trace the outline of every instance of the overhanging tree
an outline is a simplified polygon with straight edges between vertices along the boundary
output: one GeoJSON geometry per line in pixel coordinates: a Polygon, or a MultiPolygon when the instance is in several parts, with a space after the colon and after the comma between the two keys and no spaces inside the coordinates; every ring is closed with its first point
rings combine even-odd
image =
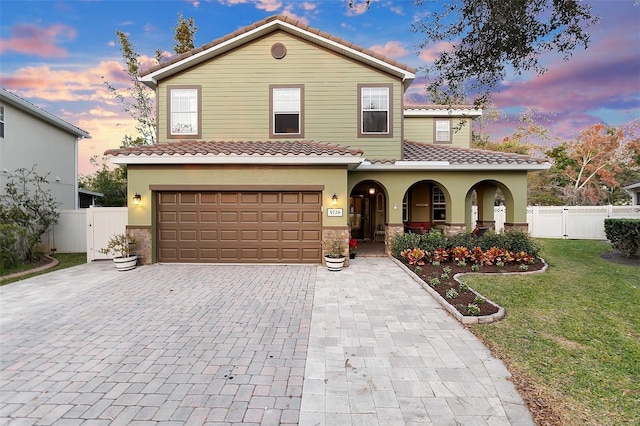
{"type": "Polygon", "coordinates": [[[588,47],[589,39],[587,28],[597,22],[599,18],[592,16],[590,5],[578,0],[463,0],[446,2],[437,0],[416,0],[415,4],[428,6],[436,2],[442,4],[442,11],[430,8],[428,16],[412,25],[412,30],[426,35],[426,40],[418,46],[423,50],[436,42],[451,42],[451,49],[440,53],[439,57],[426,70],[431,80],[427,90],[431,93],[439,93],[447,99],[473,99],[474,106],[482,106],[491,98],[491,91],[495,90],[510,72],[521,74],[530,70],[542,75],[547,70],[540,62],[540,57],[547,52],[559,52],[566,61],[579,46],[588,47]]]}

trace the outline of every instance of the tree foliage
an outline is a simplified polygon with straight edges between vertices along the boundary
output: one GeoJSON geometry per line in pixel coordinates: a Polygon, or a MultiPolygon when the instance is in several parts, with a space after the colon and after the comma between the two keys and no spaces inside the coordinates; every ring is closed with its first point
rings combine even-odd
{"type": "Polygon", "coordinates": [[[106,157],[99,159],[98,156],[93,156],[90,160],[91,165],[98,169],[93,174],[80,177],[79,182],[80,187],[105,194],[97,199],[96,204],[103,207],[123,207],[127,206],[127,169],[123,166],[118,166],[112,169],[108,166],[106,157]]]}
{"type": "MultiPolygon", "coordinates": [[[[128,35],[117,29],[116,34],[125,66],[124,70],[129,77],[129,88],[122,89],[107,81],[103,82],[110,92],[111,92],[121,105],[124,111],[137,121],[136,128],[140,135],[134,138],[127,136],[129,142],[137,144],[154,144],[156,140],[157,125],[156,120],[155,97],[154,91],[140,81],[140,73],[144,66],[141,60],[141,56],[136,50],[128,35]]],[[[174,30],[174,37],[175,43],[173,47],[175,54],[181,54],[194,48],[194,36],[198,29],[193,18],[185,19],[183,15],[179,12],[176,26],[174,30]]],[[[156,61],[160,63],[165,55],[163,51],[157,50],[155,56],[156,61]]]]}
{"type": "MultiPolygon", "coordinates": [[[[537,122],[535,117],[537,113],[534,109],[529,109],[520,115],[519,122],[512,134],[504,137],[501,141],[493,142],[488,134],[481,131],[472,133],[472,147],[482,149],[510,153],[529,155],[539,150],[538,143],[550,141],[549,130],[537,122]]],[[[496,112],[490,112],[487,120],[492,120],[497,118],[496,112]]]]}
{"type": "Polygon", "coordinates": [[[13,225],[15,229],[21,229],[26,241],[19,245],[24,247],[24,253],[19,254],[20,260],[34,260],[38,255],[37,248],[42,235],[51,229],[58,221],[59,215],[58,208],[60,204],[51,194],[49,187],[48,175],[42,176],[36,172],[36,164],[30,169],[20,168],[8,174],[4,192],[0,193],[0,223],[13,225]]]}
{"type": "Polygon", "coordinates": [[[610,203],[615,192],[620,190],[626,176],[633,176],[640,172],[640,139],[637,134],[638,124],[628,127],[612,128],[600,123],[583,130],[573,141],[565,141],[558,146],[547,151],[547,155],[555,161],[551,173],[553,184],[561,188],[564,201],[569,205],[610,203]]]}
{"type": "MultiPolygon", "coordinates": [[[[540,57],[546,52],[559,52],[566,61],[579,46],[588,47],[589,35],[586,29],[597,22],[598,18],[592,16],[590,5],[576,0],[461,0],[442,2],[442,13],[430,7],[430,13],[412,25],[412,31],[426,34],[426,40],[419,45],[422,50],[438,42],[451,42],[451,49],[441,52],[439,57],[426,69],[431,81],[428,88],[429,92],[444,93],[448,99],[473,98],[475,106],[482,106],[490,99],[492,90],[496,89],[510,71],[520,74],[531,70],[540,75],[546,71],[540,62],[540,57]]],[[[433,3],[438,0],[416,0],[417,5],[433,3]]]]}

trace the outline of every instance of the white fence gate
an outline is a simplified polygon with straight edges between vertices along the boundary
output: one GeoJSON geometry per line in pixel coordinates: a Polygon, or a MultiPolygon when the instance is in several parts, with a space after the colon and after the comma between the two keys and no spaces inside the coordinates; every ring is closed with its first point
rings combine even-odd
{"type": "Polygon", "coordinates": [[[109,259],[113,256],[99,253],[99,250],[106,247],[109,239],[115,234],[121,234],[126,232],[126,227],[128,220],[127,207],[111,207],[107,208],[99,207],[91,207],[86,209],[86,233],[87,261],[109,259]]]}

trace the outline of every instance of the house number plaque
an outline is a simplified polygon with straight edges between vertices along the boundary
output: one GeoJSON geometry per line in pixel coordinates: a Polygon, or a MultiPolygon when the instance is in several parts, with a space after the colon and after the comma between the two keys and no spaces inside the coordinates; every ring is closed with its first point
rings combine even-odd
{"type": "Polygon", "coordinates": [[[327,213],[328,217],[342,217],[343,215],[343,209],[341,208],[329,208],[328,210],[327,208],[327,213]]]}

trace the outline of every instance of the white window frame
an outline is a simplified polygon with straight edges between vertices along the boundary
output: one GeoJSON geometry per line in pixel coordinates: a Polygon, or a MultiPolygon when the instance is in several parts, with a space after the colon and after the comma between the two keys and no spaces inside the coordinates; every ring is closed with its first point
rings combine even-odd
{"type": "Polygon", "coordinates": [[[300,85],[272,85],[270,88],[270,138],[287,137],[303,137],[304,86],[300,85]],[[293,115],[297,114],[298,118],[298,127],[296,132],[278,132],[276,128],[278,114],[289,115],[293,115]]]}
{"type": "Polygon", "coordinates": [[[360,133],[363,135],[388,135],[390,132],[390,115],[391,91],[390,87],[384,86],[364,86],[360,88],[360,97],[361,103],[360,114],[361,118],[360,123],[360,133]],[[367,131],[365,128],[365,114],[368,112],[386,112],[386,129],[381,131],[367,131]]]}
{"type": "Polygon", "coordinates": [[[434,119],[434,143],[452,143],[452,136],[451,119],[434,119]]]}
{"type": "Polygon", "coordinates": [[[184,139],[201,138],[201,90],[199,86],[171,86],[167,88],[168,108],[167,112],[168,118],[168,137],[173,138],[184,139]]]}

